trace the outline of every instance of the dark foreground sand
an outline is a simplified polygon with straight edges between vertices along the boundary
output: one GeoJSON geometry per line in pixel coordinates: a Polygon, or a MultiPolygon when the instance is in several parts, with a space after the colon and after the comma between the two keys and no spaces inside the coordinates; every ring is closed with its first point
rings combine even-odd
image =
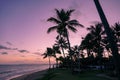
{"type": "Polygon", "coordinates": [[[12,80],[34,80],[39,78],[43,78],[41,77],[45,76],[43,75],[47,73],[47,70],[42,70],[44,71],[40,71],[29,74],[23,75],[15,78],[9,79],[12,80]]]}

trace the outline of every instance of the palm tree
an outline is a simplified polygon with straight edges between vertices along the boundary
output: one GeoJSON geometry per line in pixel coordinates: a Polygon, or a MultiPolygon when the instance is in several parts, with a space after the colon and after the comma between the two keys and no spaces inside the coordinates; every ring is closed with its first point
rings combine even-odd
{"type": "Polygon", "coordinates": [[[72,47],[73,54],[72,54],[74,58],[74,60],[76,60],[80,58],[79,51],[80,53],[79,48],[79,46],[78,45],[74,45],[76,46],[72,47]]]}
{"type": "MultiPolygon", "coordinates": [[[[118,23],[114,23],[116,24],[112,26],[112,33],[113,33],[115,37],[115,41],[117,42],[118,48],[119,50],[120,48],[120,24],[118,23]]],[[[110,54],[111,52],[111,50],[110,45],[108,41],[108,39],[105,35],[104,39],[102,39],[102,44],[106,49],[110,54]]]]}
{"type": "Polygon", "coordinates": [[[94,0],[96,7],[98,11],[100,17],[105,29],[106,35],[107,33],[108,41],[109,41],[112,53],[115,63],[116,70],[118,77],[119,80],[120,80],[120,56],[118,50],[117,44],[115,40],[115,36],[113,34],[108,22],[105,15],[99,2],[99,0],[94,0]]]}
{"type": "MultiPolygon", "coordinates": [[[[83,25],[82,25],[76,20],[72,20],[70,19],[71,13],[75,10],[69,10],[65,11],[64,9],[58,10],[59,9],[55,9],[56,13],[56,17],[51,17],[46,21],[49,21],[55,23],[56,25],[49,28],[47,32],[50,33],[52,31],[56,30],[57,32],[60,36],[61,37],[62,36],[66,37],[66,38],[68,42],[68,46],[69,52],[70,52],[71,52],[71,48],[69,38],[69,34],[68,36],[69,32],[68,34],[68,29],[74,32],[78,31],[77,30],[76,27],[80,26],[83,27],[83,25]]],[[[72,55],[70,53],[69,54],[72,55]]]]}
{"type": "MultiPolygon", "coordinates": [[[[102,42],[102,37],[105,33],[103,30],[103,25],[100,23],[99,23],[94,26],[92,26],[89,28],[86,29],[89,30],[91,35],[93,36],[92,41],[94,41],[95,44],[93,45],[94,47],[93,51],[95,48],[95,51],[97,51],[99,57],[102,57],[101,49],[102,49],[101,40],[102,42]]],[[[103,52],[104,51],[102,51],[102,52],[103,52]]]]}
{"type": "Polygon", "coordinates": [[[56,59],[56,67],[58,67],[58,61],[57,54],[61,54],[61,53],[60,49],[58,45],[53,45],[53,49],[52,47],[53,51],[53,54],[56,56],[54,56],[56,59]]]}
{"type": "Polygon", "coordinates": [[[101,42],[101,44],[107,52],[108,54],[108,58],[112,52],[111,51],[110,45],[108,41],[108,38],[105,36],[104,36],[101,42]]]}
{"type": "Polygon", "coordinates": [[[55,43],[56,41],[55,45],[59,47],[60,48],[61,48],[64,58],[65,58],[65,54],[64,49],[66,49],[68,45],[66,41],[63,37],[60,37],[59,34],[56,38],[56,39],[55,43]]]}
{"type": "Polygon", "coordinates": [[[112,27],[113,33],[115,37],[116,41],[115,39],[116,43],[117,41],[118,49],[120,49],[120,23],[115,23],[114,27],[113,25],[112,27]]]}
{"type": "Polygon", "coordinates": [[[59,46],[55,45],[54,44],[52,50],[53,48],[53,53],[56,54],[61,54],[61,52],[59,48],[59,46]]]}
{"type": "Polygon", "coordinates": [[[48,56],[49,62],[49,70],[51,67],[51,63],[50,59],[51,57],[55,57],[55,55],[53,51],[53,49],[48,47],[45,53],[41,55],[45,57],[42,58],[47,58],[48,56]]]}
{"type": "Polygon", "coordinates": [[[72,47],[72,50],[74,54],[72,54],[76,63],[76,65],[74,66],[78,67],[78,68],[80,72],[80,50],[78,45],[74,45],[76,46],[72,47]]]}
{"type": "MultiPolygon", "coordinates": [[[[81,44],[81,48],[86,49],[88,54],[88,58],[92,58],[90,57],[93,56],[93,51],[95,54],[96,52],[99,59],[99,63],[101,66],[102,62],[101,64],[102,56],[102,54],[104,50],[103,46],[101,44],[102,39],[102,35],[104,35],[104,32],[102,26],[104,26],[100,23],[96,24],[94,25],[96,26],[89,26],[91,27],[86,29],[90,31],[86,36],[82,42],[81,44]]],[[[102,67],[101,68],[102,70],[102,67]]]]}
{"type": "Polygon", "coordinates": [[[89,57],[91,54],[93,48],[95,44],[95,43],[96,42],[92,41],[93,37],[91,34],[92,33],[88,33],[85,37],[85,39],[84,37],[80,45],[80,50],[83,50],[81,51],[86,50],[87,50],[87,56],[89,57]]]}

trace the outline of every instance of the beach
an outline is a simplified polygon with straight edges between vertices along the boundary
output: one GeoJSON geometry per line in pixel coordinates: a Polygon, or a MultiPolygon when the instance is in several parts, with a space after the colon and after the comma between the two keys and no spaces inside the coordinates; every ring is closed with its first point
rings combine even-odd
{"type": "Polygon", "coordinates": [[[8,80],[34,80],[40,78],[42,78],[44,75],[45,74],[47,73],[47,69],[45,70],[44,70],[32,73],[23,75],[21,76],[10,79],[8,80]]]}
{"type": "MultiPolygon", "coordinates": [[[[46,70],[48,69],[48,65],[44,64],[16,64],[18,65],[12,64],[14,65],[0,65],[0,80],[9,80],[13,78],[19,78],[17,77],[24,78],[25,77],[26,79],[26,76],[31,75],[35,75],[32,73],[37,73],[37,71],[40,75],[41,74],[46,70]]],[[[21,78],[20,80],[22,80],[21,78]]]]}

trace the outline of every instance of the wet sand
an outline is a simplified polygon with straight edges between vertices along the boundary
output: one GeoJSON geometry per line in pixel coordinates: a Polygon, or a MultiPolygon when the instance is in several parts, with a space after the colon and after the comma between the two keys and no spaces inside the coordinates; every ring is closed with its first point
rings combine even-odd
{"type": "Polygon", "coordinates": [[[44,70],[36,72],[28,74],[26,74],[15,78],[9,79],[12,80],[34,80],[40,78],[42,78],[44,75],[45,74],[47,73],[47,70],[44,70]]]}

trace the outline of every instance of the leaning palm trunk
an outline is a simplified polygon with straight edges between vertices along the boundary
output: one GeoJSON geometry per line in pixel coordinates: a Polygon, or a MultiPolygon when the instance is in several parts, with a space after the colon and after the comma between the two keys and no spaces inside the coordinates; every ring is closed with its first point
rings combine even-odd
{"type": "Polygon", "coordinates": [[[104,13],[98,0],[94,0],[96,7],[98,11],[100,17],[104,26],[106,33],[108,37],[109,42],[111,46],[112,53],[115,63],[116,70],[118,77],[119,80],[120,80],[120,53],[119,55],[118,50],[117,43],[115,42],[115,38],[111,31],[111,28],[110,28],[107,20],[105,15],[104,14],[104,13]]]}

